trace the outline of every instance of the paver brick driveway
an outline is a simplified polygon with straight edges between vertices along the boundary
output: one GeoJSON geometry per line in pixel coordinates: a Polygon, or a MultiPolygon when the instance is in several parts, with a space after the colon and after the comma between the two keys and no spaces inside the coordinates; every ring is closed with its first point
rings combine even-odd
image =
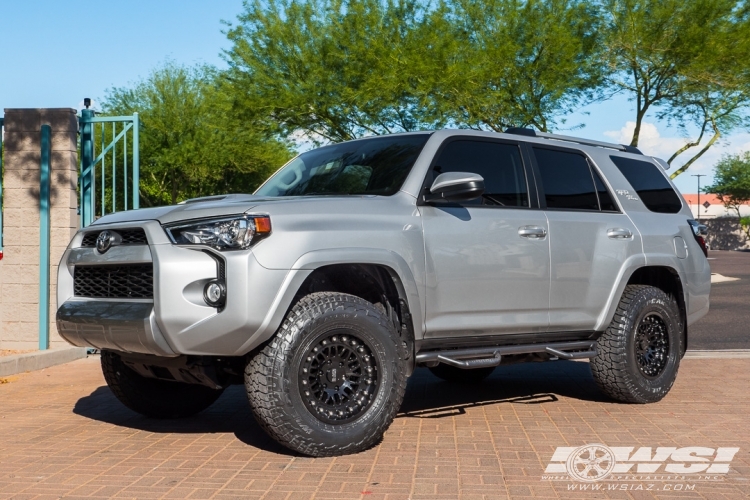
{"type": "Polygon", "coordinates": [[[65,365],[15,377],[0,386],[0,498],[278,498],[367,499],[381,498],[450,499],[547,497],[552,498],[748,498],[750,491],[750,359],[684,359],[674,390],[660,404],[627,405],[608,402],[595,388],[586,362],[559,362],[501,367],[484,383],[468,387],[440,381],[425,370],[419,370],[410,381],[403,409],[379,446],[358,455],[319,459],[291,455],[267,438],[253,420],[241,387],[230,388],[213,407],[198,416],[178,421],[151,421],[124,408],[104,385],[97,356],[65,365]],[[574,447],[590,443],[602,443],[612,447],[739,447],[727,475],[714,482],[687,480],[679,482],[635,481],[620,484],[602,482],[600,491],[570,490],[584,483],[541,480],[557,446],[574,447]],[[679,492],[663,491],[678,484],[695,489],[679,492]],[[623,486],[634,490],[602,491],[608,485],[623,486]]]}

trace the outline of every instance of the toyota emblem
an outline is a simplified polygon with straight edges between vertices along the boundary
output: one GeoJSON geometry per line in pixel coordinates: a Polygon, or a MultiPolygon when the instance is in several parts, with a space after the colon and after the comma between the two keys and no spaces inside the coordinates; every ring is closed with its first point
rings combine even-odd
{"type": "Polygon", "coordinates": [[[96,242],[96,248],[98,252],[102,254],[108,251],[112,244],[114,240],[114,235],[110,231],[104,230],[98,236],[96,242]]]}

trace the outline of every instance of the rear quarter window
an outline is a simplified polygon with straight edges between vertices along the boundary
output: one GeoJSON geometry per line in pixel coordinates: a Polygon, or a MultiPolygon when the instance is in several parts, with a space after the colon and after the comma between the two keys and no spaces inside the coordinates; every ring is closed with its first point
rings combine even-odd
{"type": "Polygon", "coordinates": [[[615,156],[609,157],[628,181],[644,204],[650,211],[660,213],[679,213],[682,206],[679,196],[656,165],[650,162],[615,156]]]}

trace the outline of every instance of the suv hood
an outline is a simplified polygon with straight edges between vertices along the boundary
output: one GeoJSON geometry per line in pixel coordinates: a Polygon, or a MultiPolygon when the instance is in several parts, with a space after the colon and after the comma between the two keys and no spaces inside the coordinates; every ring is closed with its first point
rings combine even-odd
{"type": "Polygon", "coordinates": [[[229,194],[231,195],[218,196],[188,200],[177,205],[131,210],[113,213],[96,220],[92,225],[149,220],[157,220],[163,224],[183,220],[228,215],[242,213],[254,206],[254,202],[268,198],[258,196],[239,194],[229,194]]]}
{"type": "Polygon", "coordinates": [[[341,198],[351,199],[374,198],[375,196],[342,195],[341,197],[333,196],[274,197],[268,197],[244,194],[231,194],[225,195],[191,199],[176,205],[118,212],[97,219],[92,225],[96,225],[151,220],[157,220],[162,224],[166,224],[186,220],[233,215],[249,211],[259,205],[272,205],[307,204],[311,202],[341,198]]]}

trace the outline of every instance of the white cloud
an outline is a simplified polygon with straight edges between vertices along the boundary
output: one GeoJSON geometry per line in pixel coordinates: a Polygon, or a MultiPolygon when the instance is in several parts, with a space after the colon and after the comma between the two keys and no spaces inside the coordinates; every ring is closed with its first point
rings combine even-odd
{"type": "MultiPolygon", "coordinates": [[[[686,144],[686,139],[678,137],[662,137],[656,125],[648,122],[643,122],[640,129],[638,148],[647,155],[667,159],[678,149],[686,144]]],[[[619,131],[607,131],[603,134],[621,144],[629,144],[635,129],[635,122],[631,121],[627,121],[625,125],[619,131]]]]}

